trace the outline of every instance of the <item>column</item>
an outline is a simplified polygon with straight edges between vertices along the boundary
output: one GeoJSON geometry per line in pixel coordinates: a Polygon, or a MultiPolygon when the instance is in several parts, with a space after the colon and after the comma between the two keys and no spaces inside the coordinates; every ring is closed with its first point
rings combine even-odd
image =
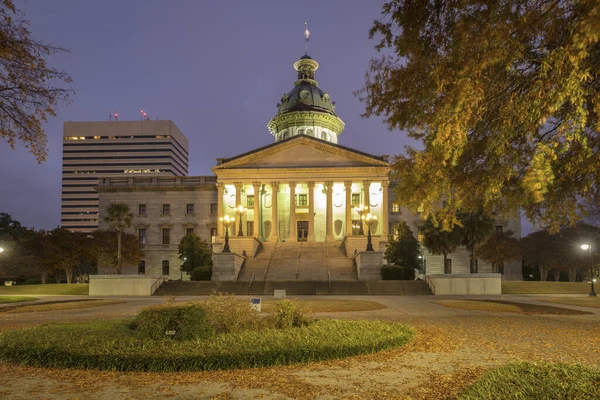
{"type": "Polygon", "coordinates": [[[387,240],[389,225],[388,219],[389,215],[388,202],[388,195],[389,181],[385,180],[381,182],[383,191],[382,196],[382,205],[381,226],[382,224],[381,231],[381,236],[385,242],[387,240]]]}
{"type": "Polygon", "coordinates": [[[332,200],[333,192],[333,181],[327,181],[323,183],[327,191],[326,194],[326,241],[333,241],[334,237],[333,232],[333,204],[332,200]]]}
{"type": "MultiPolygon", "coordinates": [[[[236,209],[241,205],[242,205],[242,190],[243,186],[241,182],[234,182],[234,184],[236,191],[236,209]]],[[[238,235],[240,220],[242,217],[236,210],[235,212],[235,225],[232,230],[232,236],[236,236],[238,235]]]]}
{"type": "Polygon", "coordinates": [[[291,242],[297,242],[297,225],[296,220],[295,197],[295,193],[297,182],[291,181],[289,182],[290,196],[290,214],[289,221],[290,225],[288,241],[291,242]]]}
{"type": "Polygon", "coordinates": [[[252,183],[254,191],[254,217],[253,221],[254,225],[254,237],[260,240],[261,235],[260,235],[262,228],[260,221],[260,207],[261,193],[260,195],[261,182],[257,181],[253,181],[252,183]]]}
{"type": "Polygon", "coordinates": [[[272,190],[272,214],[271,223],[272,223],[270,240],[277,241],[278,237],[278,222],[279,224],[278,217],[278,200],[279,182],[271,182],[272,190]]]}
{"type": "Polygon", "coordinates": [[[219,218],[223,217],[223,195],[224,183],[220,182],[216,184],[218,193],[217,200],[218,201],[217,206],[217,220],[216,218],[217,224],[217,241],[223,240],[224,233],[223,230],[223,225],[219,218]]]}
{"type": "Polygon", "coordinates": [[[307,242],[315,242],[314,223],[314,192],[315,182],[310,180],[307,184],[309,189],[308,202],[309,207],[308,210],[308,229],[307,242]]]}
{"type": "Polygon", "coordinates": [[[352,213],[353,211],[351,205],[352,181],[344,181],[345,191],[346,195],[345,200],[345,226],[346,236],[352,236],[352,213]]]}
{"type": "MultiPolygon", "coordinates": [[[[370,211],[370,187],[371,181],[369,180],[364,180],[363,183],[364,203],[364,204],[367,208],[367,213],[371,212],[370,211]]],[[[363,230],[367,235],[368,227],[361,220],[361,224],[363,224],[363,230]]]]}

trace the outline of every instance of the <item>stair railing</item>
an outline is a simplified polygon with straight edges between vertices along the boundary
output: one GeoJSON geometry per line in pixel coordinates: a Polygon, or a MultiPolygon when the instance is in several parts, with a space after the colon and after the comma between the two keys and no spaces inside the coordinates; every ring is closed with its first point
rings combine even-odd
{"type": "Polygon", "coordinates": [[[424,278],[425,281],[432,292],[435,296],[435,286],[432,280],[429,276],[430,275],[425,275],[424,278]]]}
{"type": "Polygon", "coordinates": [[[255,273],[253,272],[251,276],[250,282],[248,286],[249,291],[250,289],[252,284],[255,277],[255,273]]]}
{"type": "Polygon", "coordinates": [[[331,274],[328,270],[328,285],[330,289],[331,287],[331,274]]]}

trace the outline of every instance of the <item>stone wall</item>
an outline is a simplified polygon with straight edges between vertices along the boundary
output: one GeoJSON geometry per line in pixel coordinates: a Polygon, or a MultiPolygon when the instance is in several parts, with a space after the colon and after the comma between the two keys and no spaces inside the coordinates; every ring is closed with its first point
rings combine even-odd
{"type": "Polygon", "coordinates": [[[160,285],[165,277],[144,275],[90,275],[89,292],[89,296],[150,296],[160,285]]]}
{"type": "Polygon", "coordinates": [[[492,273],[486,274],[481,273],[479,274],[463,274],[441,275],[426,275],[431,289],[435,295],[499,295],[502,293],[501,288],[501,275],[492,273]]]}

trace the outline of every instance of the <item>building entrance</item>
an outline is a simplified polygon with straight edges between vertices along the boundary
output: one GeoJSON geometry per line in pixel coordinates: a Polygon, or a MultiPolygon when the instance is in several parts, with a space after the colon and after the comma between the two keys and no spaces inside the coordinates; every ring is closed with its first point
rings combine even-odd
{"type": "Polygon", "coordinates": [[[297,236],[298,241],[302,242],[303,241],[307,241],[308,229],[308,221],[297,221],[297,236]]]}

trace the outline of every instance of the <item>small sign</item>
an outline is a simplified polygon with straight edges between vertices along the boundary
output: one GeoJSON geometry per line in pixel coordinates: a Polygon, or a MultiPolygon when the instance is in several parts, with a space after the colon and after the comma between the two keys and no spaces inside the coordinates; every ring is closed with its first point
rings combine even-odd
{"type": "Polygon", "coordinates": [[[167,330],[165,334],[169,336],[174,336],[176,333],[176,331],[174,330],[167,330]]]}
{"type": "Polygon", "coordinates": [[[251,298],[250,300],[251,306],[253,309],[259,312],[261,312],[261,299],[259,298],[251,298]]]}

